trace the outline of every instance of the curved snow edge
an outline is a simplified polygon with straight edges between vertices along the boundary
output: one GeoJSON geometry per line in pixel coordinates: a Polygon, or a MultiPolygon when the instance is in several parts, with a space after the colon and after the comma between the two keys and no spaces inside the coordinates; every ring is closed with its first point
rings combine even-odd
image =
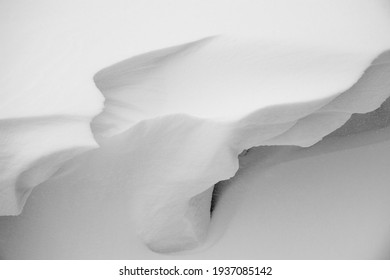
{"type": "MultiPolygon", "coordinates": [[[[104,145],[121,147],[120,152],[130,157],[137,157],[143,168],[138,170],[148,179],[139,175],[131,183],[137,185],[138,191],[129,202],[131,215],[135,217],[139,234],[147,246],[155,251],[164,253],[192,249],[202,243],[206,236],[210,218],[209,211],[212,187],[215,183],[233,177],[238,169],[238,155],[244,150],[255,146],[270,145],[295,145],[305,147],[311,146],[341,126],[355,113],[364,113],[372,111],[379,107],[390,95],[390,52],[387,51],[378,56],[351,87],[347,90],[327,98],[294,104],[288,104],[259,109],[248,114],[242,118],[234,121],[222,121],[196,117],[185,114],[173,114],[145,119],[138,122],[127,122],[130,113],[130,119],[134,117],[131,107],[123,106],[120,102],[95,118],[91,125],[98,142],[104,145]],[[120,126],[131,126],[115,136],[104,139],[101,135],[101,127],[111,134],[116,130],[116,123],[106,117],[107,112],[116,115],[115,108],[119,110],[122,118],[119,122],[120,126]],[[193,203],[195,196],[197,203],[193,203]],[[154,178],[150,179],[151,173],[154,178]]],[[[121,72],[120,67],[135,61],[131,59],[121,63],[119,68],[110,71],[110,67],[95,75],[96,84],[105,96],[107,104],[113,105],[112,94],[108,95],[104,92],[122,83],[126,84],[126,75],[135,73],[136,82],[147,79],[143,68],[141,72],[121,72]]],[[[184,49],[176,47],[163,51],[163,59],[155,53],[146,57],[155,68],[161,60],[169,61],[171,55],[186,51],[194,45],[185,45],[184,49]]],[[[137,57],[135,62],[144,65],[141,57],[137,57]]]]}
{"type": "Polygon", "coordinates": [[[7,119],[0,120],[0,125],[2,136],[0,140],[0,154],[1,158],[0,179],[0,216],[13,215],[19,215],[22,211],[25,203],[33,188],[52,177],[63,164],[72,158],[98,146],[94,140],[89,130],[90,119],[86,117],[79,116],[55,115],[57,116],[46,116],[29,118],[7,119]]]}

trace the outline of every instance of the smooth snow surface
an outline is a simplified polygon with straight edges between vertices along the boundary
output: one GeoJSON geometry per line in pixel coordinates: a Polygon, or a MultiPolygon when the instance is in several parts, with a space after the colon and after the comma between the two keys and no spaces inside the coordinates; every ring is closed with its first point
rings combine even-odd
{"type": "Polygon", "coordinates": [[[364,71],[379,53],[345,50],[341,48],[326,48],[309,44],[298,46],[284,42],[265,42],[258,39],[220,36],[205,39],[177,47],[162,50],[135,57],[103,70],[95,75],[96,84],[106,98],[104,111],[92,123],[93,132],[98,136],[108,137],[123,132],[141,120],[175,114],[185,114],[199,118],[220,121],[236,121],[244,118],[251,114],[260,119],[251,121],[261,125],[271,125],[290,122],[307,115],[328,103],[333,98],[346,90],[358,80],[364,71]],[[288,107],[284,114],[272,112],[278,110],[277,106],[302,104],[299,109],[288,107]],[[316,104],[303,105],[310,102],[316,104]]]}
{"type": "Polygon", "coordinates": [[[390,131],[388,127],[381,130],[371,130],[348,136],[328,138],[309,148],[289,147],[261,147],[252,149],[241,161],[241,169],[233,179],[224,183],[224,190],[214,211],[205,247],[185,254],[166,255],[153,253],[142,244],[135,233],[136,227],[131,213],[127,210],[134,184],[122,185],[119,176],[128,173],[131,168],[116,162],[113,157],[107,157],[104,152],[83,154],[67,163],[59,175],[40,185],[34,190],[21,215],[14,217],[0,217],[0,256],[9,259],[147,259],[302,259],[389,259],[389,234],[390,226],[388,216],[390,204],[388,161],[390,131]],[[103,168],[109,168],[105,174],[96,175],[103,168]],[[108,159],[107,165],[102,159],[108,159]]]}
{"type": "Polygon", "coordinates": [[[83,152],[97,145],[90,140],[87,129],[89,121],[82,117],[56,116],[52,117],[37,117],[0,120],[1,134],[0,142],[1,150],[0,156],[2,167],[0,171],[1,176],[0,201],[0,213],[3,215],[14,215],[20,213],[25,202],[34,187],[46,180],[55,173],[62,164],[74,156],[83,152]]]}
{"type": "MultiPolygon", "coordinates": [[[[149,0],[115,1],[16,1],[0,3],[0,24],[1,48],[4,60],[0,66],[0,215],[19,215],[34,186],[40,185],[41,190],[31,203],[25,224],[20,218],[1,218],[0,241],[8,239],[15,245],[14,232],[26,245],[25,256],[66,256],[71,257],[86,256],[76,250],[73,256],[59,240],[79,233],[83,236],[67,238],[82,248],[86,237],[96,231],[90,243],[113,245],[108,237],[113,233],[104,223],[108,223],[120,231],[116,247],[125,242],[124,248],[131,251],[134,239],[130,238],[134,232],[152,251],[168,253],[196,248],[205,242],[210,224],[210,207],[213,185],[234,176],[239,167],[238,155],[243,151],[256,146],[293,145],[308,148],[345,124],[353,113],[365,114],[378,108],[390,96],[390,6],[388,1],[354,1],[350,0],[313,2],[308,0],[245,1],[155,1],[149,0]],[[40,230],[30,218],[44,225],[52,249],[33,250],[23,232],[29,232],[36,243],[40,230]],[[110,224],[108,218],[118,215],[110,224]]],[[[3,255],[17,258],[24,254],[5,245],[3,255]]],[[[96,257],[112,253],[95,247],[96,257]]],[[[352,124],[347,133],[362,130],[352,124]]],[[[249,211],[256,212],[256,207],[248,203],[249,211]]],[[[132,254],[119,250],[123,258],[132,254]]]]}
{"type": "Polygon", "coordinates": [[[131,212],[136,215],[141,237],[147,245],[155,251],[166,252],[189,249],[198,245],[204,239],[208,223],[201,220],[209,219],[206,214],[191,216],[181,216],[189,209],[205,209],[199,205],[191,206],[189,202],[192,197],[205,191],[210,201],[210,187],[219,181],[229,179],[238,171],[238,156],[243,150],[262,145],[287,145],[310,146],[345,123],[353,113],[365,113],[379,107],[390,94],[390,51],[379,56],[363,74],[355,72],[367,61],[364,54],[348,55],[307,48],[282,47],[278,44],[271,45],[240,39],[235,40],[218,37],[133,58],[99,72],[94,79],[106,98],[105,109],[92,123],[92,128],[99,142],[110,145],[114,140],[116,149],[121,147],[118,153],[137,160],[138,165],[132,169],[138,175],[129,177],[142,191],[131,212]],[[138,173],[154,175],[144,177],[138,173]]]}

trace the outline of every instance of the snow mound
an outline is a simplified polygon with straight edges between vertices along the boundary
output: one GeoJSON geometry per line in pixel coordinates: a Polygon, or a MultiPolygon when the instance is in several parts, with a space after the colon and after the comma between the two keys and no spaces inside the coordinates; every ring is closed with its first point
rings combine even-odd
{"type": "Polygon", "coordinates": [[[0,162],[2,166],[0,170],[0,215],[17,215],[21,213],[26,200],[34,187],[51,177],[59,168],[63,163],[78,154],[97,146],[89,134],[87,128],[89,124],[89,120],[84,117],[68,116],[48,116],[44,117],[8,119],[0,119],[0,131],[1,135],[0,142],[0,162]]]}
{"type": "Polygon", "coordinates": [[[235,37],[217,36],[187,44],[157,51],[134,57],[102,70],[96,74],[94,80],[106,99],[104,111],[94,119],[91,126],[97,141],[116,155],[118,159],[123,158],[133,167],[124,180],[136,187],[129,202],[129,211],[136,221],[138,234],[153,251],[168,252],[191,249],[202,243],[206,235],[210,217],[209,211],[213,184],[232,177],[238,169],[238,157],[241,152],[254,146],[287,145],[310,146],[341,126],[355,113],[365,113],[376,109],[390,96],[390,52],[356,51],[307,45],[303,46],[235,37]]]}
{"type": "MultiPolygon", "coordinates": [[[[48,0],[30,2],[14,1],[0,3],[3,62],[0,66],[1,109],[0,114],[0,215],[19,215],[32,188],[55,175],[68,159],[89,149],[97,161],[88,178],[82,171],[83,187],[72,189],[78,194],[88,189],[93,196],[98,177],[104,184],[102,199],[106,201],[115,183],[128,199],[129,210],[146,244],[155,251],[169,252],[197,247],[207,235],[211,189],[216,182],[232,177],[238,168],[237,156],[244,150],[259,145],[291,145],[310,146],[345,123],[352,113],[374,110],[388,95],[388,53],[377,56],[389,48],[389,6],[387,0],[365,1],[350,0],[313,2],[309,0],[289,1],[244,0],[234,1],[217,0],[212,2],[188,1],[95,1],[94,5],[69,1],[54,4],[48,0]],[[92,121],[93,138],[90,127],[91,119],[101,111],[103,99],[92,81],[92,76],[100,69],[128,57],[132,58],[96,73],[95,82],[106,98],[104,111],[92,121]],[[240,37],[209,36],[231,32],[248,35],[240,37]]],[[[73,185],[72,177],[61,186],[73,185]]]]}

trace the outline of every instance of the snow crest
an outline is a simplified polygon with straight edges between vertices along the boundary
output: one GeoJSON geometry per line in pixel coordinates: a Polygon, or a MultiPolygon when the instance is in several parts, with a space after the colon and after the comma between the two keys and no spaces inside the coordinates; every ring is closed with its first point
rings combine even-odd
{"type": "Polygon", "coordinates": [[[333,131],[340,127],[355,113],[366,113],[379,107],[390,96],[390,52],[358,51],[310,46],[304,46],[234,37],[216,36],[134,57],[102,70],[95,75],[94,80],[106,99],[103,112],[94,119],[91,125],[96,140],[121,162],[132,166],[124,181],[135,187],[129,200],[129,210],[136,222],[138,233],[148,247],[157,252],[172,252],[191,249],[200,245],[205,239],[210,220],[210,204],[213,184],[232,177],[238,170],[238,156],[242,151],[255,146],[284,145],[311,146],[333,131]]]}
{"type": "Polygon", "coordinates": [[[1,166],[0,173],[0,215],[16,215],[20,214],[27,199],[34,187],[45,181],[53,175],[66,161],[98,145],[91,138],[88,131],[89,119],[82,116],[73,116],[59,115],[54,116],[0,119],[1,134],[0,143],[0,162],[1,166]]]}

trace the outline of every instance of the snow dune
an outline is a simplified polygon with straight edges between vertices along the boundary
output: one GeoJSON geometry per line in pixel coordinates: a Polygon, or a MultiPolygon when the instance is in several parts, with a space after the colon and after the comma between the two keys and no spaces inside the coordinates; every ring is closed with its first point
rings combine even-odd
{"type": "MultiPolygon", "coordinates": [[[[120,231],[117,246],[129,249],[142,245],[126,241],[130,232],[136,231],[142,242],[155,252],[169,253],[193,249],[209,242],[210,210],[213,186],[234,176],[239,168],[239,156],[243,151],[260,146],[312,146],[328,134],[345,135],[378,127],[371,121],[347,121],[356,113],[374,118],[369,112],[376,110],[390,95],[390,68],[389,9],[387,1],[325,1],[314,5],[309,1],[274,1],[272,5],[264,1],[217,1],[207,4],[194,1],[175,3],[180,13],[172,14],[168,0],[164,5],[157,1],[117,1],[96,5],[68,3],[54,4],[44,1],[34,4],[15,1],[8,9],[14,13],[4,15],[0,33],[3,38],[6,61],[0,69],[1,104],[0,119],[0,215],[20,215],[27,199],[28,211],[18,218],[4,217],[0,219],[0,237],[17,247],[17,240],[12,235],[16,230],[28,249],[32,246],[21,232],[27,230],[35,241],[41,229],[33,223],[44,225],[54,253],[61,251],[61,239],[80,233],[84,236],[69,238],[81,247],[87,236],[94,234],[93,242],[106,242],[109,247],[112,230],[104,227],[104,221],[120,231]],[[28,202],[27,198],[37,185],[39,190],[28,202]],[[159,12],[151,12],[147,4],[153,4],[159,12]]],[[[12,248],[4,244],[4,255],[12,255],[12,248]]],[[[44,257],[46,248],[34,252],[44,257]]],[[[271,151],[276,147],[261,147],[271,151]]],[[[289,153],[281,160],[288,161],[289,153]]]]}
{"type": "Polygon", "coordinates": [[[46,180],[55,173],[62,164],[76,155],[84,152],[97,145],[91,141],[87,128],[90,122],[85,117],[53,116],[51,117],[37,117],[10,119],[4,119],[0,120],[1,132],[2,136],[0,139],[2,168],[0,172],[1,176],[0,201],[0,211],[1,215],[11,215],[20,214],[25,203],[33,188],[46,180]]]}
{"type": "Polygon", "coordinates": [[[92,122],[93,132],[102,146],[115,144],[118,155],[134,158],[138,162],[127,178],[129,184],[135,183],[139,189],[131,210],[137,218],[139,234],[146,244],[155,251],[164,252],[189,249],[201,244],[207,233],[212,187],[217,182],[231,178],[238,169],[238,155],[245,150],[255,146],[284,145],[310,146],[341,126],[355,113],[365,113],[376,109],[389,97],[390,75],[390,52],[385,52],[379,56],[366,53],[349,53],[342,50],[326,50],[313,46],[299,47],[274,43],[264,43],[245,38],[232,38],[220,36],[135,57],[105,69],[95,75],[95,82],[106,98],[104,111],[92,122]]]}
{"type": "Polygon", "coordinates": [[[271,258],[282,259],[369,259],[388,258],[389,208],[389,174],[386,170],[389,150],[389,121],[377,124],[377,116],[388,116],[389,101],[386,105],[374,112],[354,117],[333,135],[306,149],[294,146],[262,147],[251,149],[247,155],[240,160],[240,170],[232,179],[222,183],[219,199],[214,211],[205,245],[196,250],[177,254],[156,254],[144,247],[136,235],[134,218],[128,210],[128,202],[135,187],[132,183],[122,184],[123,177],[131,172],[132,166],[126,165],[129,158],[117,161],[114,155],[109,158],[110,148],[85,153],[69,161],[58,174],[34,189],[21,215],[14,217],[0,217],[1,249],[0,254],[3,258],[34,259],[84,259],[267,259],[271,258]],[[355,133],[351,130],[345,135],[345,129],[363,123],[370,124],[371,129],[355,133]]]}

